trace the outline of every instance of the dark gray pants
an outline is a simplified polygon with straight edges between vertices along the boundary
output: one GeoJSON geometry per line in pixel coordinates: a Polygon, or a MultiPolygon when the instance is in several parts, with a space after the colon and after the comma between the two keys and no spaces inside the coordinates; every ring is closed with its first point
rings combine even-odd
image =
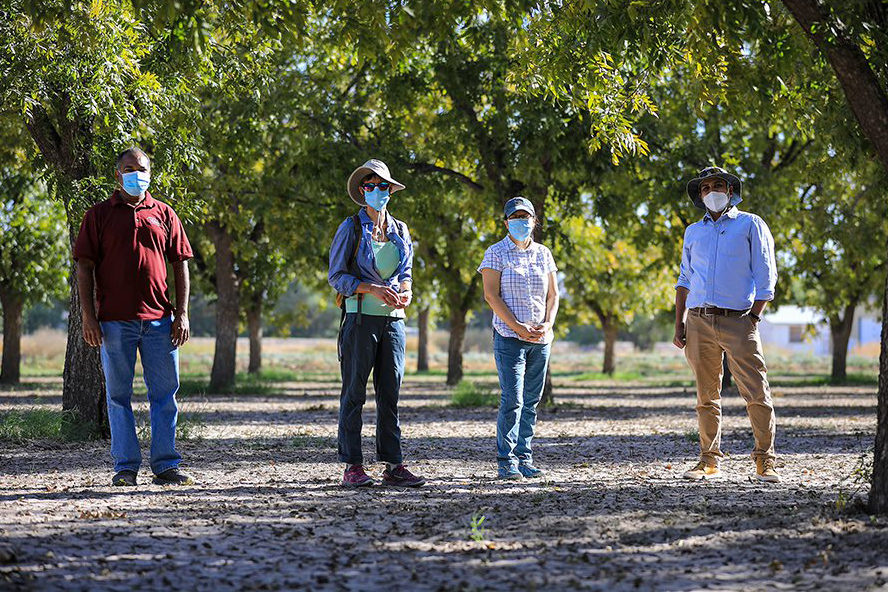
{"type": "Polygon", "coordinates": [[[366,401],[367,382],[372,369],[377,411],[376,418],[376,453],[378,462],[402,463],[401,436],[397,407],[400,387],[404,375],[405,335],[403,319],[377,316],[361,315],[361,324],[357,322],[357,314],[347,314],[340,335],[342,389],[341,393],[338,436],[338,457],[340,462],[351,464],[363,464],[363,457],[361,448],[362,408],[366,401]]]}

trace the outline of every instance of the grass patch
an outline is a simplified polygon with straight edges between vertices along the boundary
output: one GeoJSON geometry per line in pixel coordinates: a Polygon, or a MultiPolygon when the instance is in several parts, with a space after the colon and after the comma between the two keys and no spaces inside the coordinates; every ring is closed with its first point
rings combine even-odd
{"type": "Polygon", "coordinates": [[[0,416],[0,439],[18,441],[36,439],[60,439],[62,435],[62,429],[66,414],[62,411],[48,409],[37,408],[24,411],[11,411],[0,416]]]}
{"type": "Polygon", "coordinates": [[[834,380],[831,375],[814,376],[806,375],[799,379],[787,378],[785,373],[781,377],[773,381],[768,381],[775,386],[878,386],[878,374],[848,374],[844,380],[834,380]]]}
{"type": "Polygon", "coordinates": [[[625,381],[638,380],[644,377],[643,373],[636,371],[616,371],[611,375],[601,372],[587,372],[578,374],[573,376],[571,380],[580,381],[625,381]]]}
{"type": "MultiPolygon", "coordinates": [[[[201,414],[197,413],[184,413],[180,411],[177,418],[176,427],[176,440],[198,440],[202,439],[206,425],[201,414]]],[[[151,435],[150,416],[145,413],[140,413],[136,415],[136,429],[137,437],[141,442],[146,443],[150,441],[151,435]]]]}
{"type": "Polygon", "coordinates": [[[452,407],[463,408],[496,406],[498,402],[496,395],[488,389],[484,389],[469,381],[463,380],[457,385],[452,394],[450,403],[452,407]]]}

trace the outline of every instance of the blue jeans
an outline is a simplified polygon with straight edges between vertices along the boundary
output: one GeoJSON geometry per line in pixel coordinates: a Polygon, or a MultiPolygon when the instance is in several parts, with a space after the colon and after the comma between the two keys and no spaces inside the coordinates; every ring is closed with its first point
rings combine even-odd
{"type": "Polygon", "coordinates": [[[101,356],[106,382],[107,403],[111,437],[111,451],[115,464],[115,471],[127,470],[138,471],[142,459],[131,402],[137,349],[141,357],[143,374],[150,408],[151,441],[150,454],[150,465],[154,475],[178,466],[181,458],[175,447],[175,432],[178,410],[175,396],[179,387],[178,352],[171,339],[172,317],[149,321],[108,321],[100,323],[103,336],[101,350],[101,356]]]}
{"type": "Polygon", "coordinates": [[[542,395],[550,351],[550,344],[537,344],[525,342],[515,338],[505,337],[494,331],[494,353],[501,390],[501,399],[497,422],[497,458],[500,471],[517,470],[518,465],[532,465],[532,443],[536,419],[536,408],[542,395]]]}
{"type": "Polygon", "coordinates": [[[363,464],[363,458],[361,445],[362,419],[362,410],[366,400],[367,383],[372,370],[376,402],[376,457],[378,461],[398,464],[402,462],[401,434],[398,413],[398,398],[405,367],[404,362],[406,340],[403,319],[379,316],[361,315],[361,324],[357,322],[357,314],[350,313],[346,316],[340,335],[342,388],[341,392],[338,435],[338,458],[340,462],[351,464],[363,464]]]}

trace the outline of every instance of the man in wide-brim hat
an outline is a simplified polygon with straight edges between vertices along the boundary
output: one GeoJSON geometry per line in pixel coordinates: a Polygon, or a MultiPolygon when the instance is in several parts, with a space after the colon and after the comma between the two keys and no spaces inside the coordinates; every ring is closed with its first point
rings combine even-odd
{"type": "Polygon", "coordinates": [[[756,464],[756,479],[766,482],[778,482],[780,478],[775,467],[775,417],[758,325],[767,302],[773,299],[777,276],[773,238],[767,225],[759,216],[741,211],[735,205],[741,201],[741,180],[721,167],[710,166],[704,169],[687,184],[687,193],[696,207],[705,211],[703,218],[686,229],[682,251],[681,266],[676,288],[676,319],[674,344],[684,350],[697,382],[697,411],[701,453],[700,462],[682,475],[686,479],[705,480],[720,477],[721,406],[720,399],[724,355],[746,405],[753,431],[755,444],[752,456],[756,464]]]}

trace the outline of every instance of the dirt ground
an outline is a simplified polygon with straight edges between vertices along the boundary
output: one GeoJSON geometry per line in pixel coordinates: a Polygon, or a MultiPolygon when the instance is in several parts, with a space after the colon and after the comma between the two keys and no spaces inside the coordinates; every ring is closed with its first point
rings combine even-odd
{"type": "MultiPolygon", "coordinates": [[[[875,425],[874,387],[774,387],[782,484],[766,485],[752,481],[751,432],[738,394],[725,395],[724,479],[704,484],[682,482],[678,475],[696,459],[694,396],[688,387],[652,386],[648,383],[556,380],[560,407],[541,411],[535,448],[538,466],[547,470],[545,479],[513,483],[495,481],[495,408],[452,408],[441,377],[408,377],[402,395],[402,423],[408,467],[430,479],[422,490],[400,490],[379,486],[359,491],[339,488],[342,466],[334,461],[338,386],[336,381],[279,383],[259,393],[222,396],[192,395],[181,402],[182,418],[190,418],[190,439],[179,441],[185,469],[194,475],[198,484],[178,489],[153,486],[145,466],[137,489],[111,488],[109,442],[65,443],[50,441],[0,444],[0,588],[10,590],[153,590],[162,588],[217,591],[242,589],[381,590],[785,590],[888,590],[888,519],[869,517],[854,504],[851,475],[864,452],[871,449],[875,425]]],[[[58,380],[30,378],[26,389],[0,392],[0,410],[61,406],[58,380]]],[[[365,409],[365,452],[373,461],[373,404],[365,409]]],[[[382,471],[381,464],[369,462],[374,477],[382,471]]]]}

